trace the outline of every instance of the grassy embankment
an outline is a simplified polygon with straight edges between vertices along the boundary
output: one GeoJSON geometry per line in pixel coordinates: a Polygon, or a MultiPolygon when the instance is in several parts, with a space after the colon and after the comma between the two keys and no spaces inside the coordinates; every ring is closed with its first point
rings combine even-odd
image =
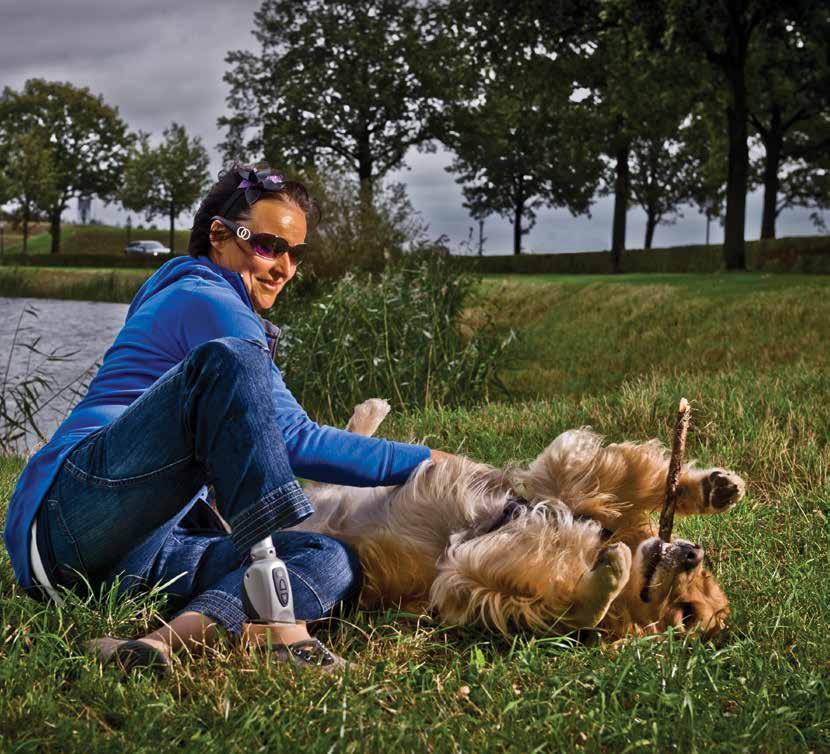
{"type": "MultiPolygon", "coordinates": [[[[65,222],[61,227],[61,254],[66,255],[86,254],[109,255],[122,255],[127,244],[127,228],[103,225],[79,225],[65,222]]],[[[29,239],[27,253],[34,255],[49,255],[51,250],[51,238],[46,225],[36,225],[29,239]]],[[[131,241],[154,240],[169,246],[169,232],[165,230],[155,230],[138,227],[131,230],[131,241]]],[[[22,253],[22,238],[19,234],[13,235],[6,233],[5,254],[16,255],[22,253]]],[[[190,234],[189,230],[176,230],[175,235],[175,250],[179,253],[184,253],[190,234]]]]}
{"type": "MultiPolygon", "coordinates": [[[[733,633],[720,648],[680,638],[632,640],[617,647],[582,647],[562,639],[500,639],[475,630],[440,627],[425,615],[361,614],[332,628],[327,639],[354,663],[349,675],[334,681],[270,664],[266,658],[228,649],[182,662],[174,678],[158,682],[141,674],[125,680],[82,655],[81,641],[100,634],[134,635],[153,623],[153,601],[117,605],[108,600],[49,611],[25,599],[13,584],[7,561],[0,564],[0,737],[4,749],[187,751],[561,750],[608,751],[830,751],[830,649],[826,637],[830,614],[830,503],[830,407],[827,400],[830,330],[830,286],[822,277],[688,276],[487,280],[483,291],[498,302],[499,325],[518,327],[523,338],[504,375],[514,400],[473,409],[437,410],[390,418],[382,433],[400,439],[425,438],[428,443],[497,464],[527,461],[561,430],[589,423],[612,440],[666,436],[678,396],[689,396],[696,411],[688,452],[702,463],[732,466],[748,480],[749,494],[738,509],[723,515],[678,522],[679,533],[703,544],[732,603],[733,633]]],[[[0,465],[0,499],[7,499],[22,462],[8,459],[0,465]]]]}

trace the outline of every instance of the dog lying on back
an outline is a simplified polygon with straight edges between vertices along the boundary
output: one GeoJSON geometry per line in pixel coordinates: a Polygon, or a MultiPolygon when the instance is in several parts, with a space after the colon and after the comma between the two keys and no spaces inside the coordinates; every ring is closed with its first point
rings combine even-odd
{"type": "MultiPolygon", "coordinates": [[[[451,624],[480,623],[503,634],[522,629],[544,636],[582,629],[598,629],[610,641],[631,634],[659,633],[672,626],[710,636],[723,628],[729,601],[704,565],[702,547],[678,538],[667,544],[658,539],[651,513],[662,507],[669,454],[658,441],[603,445],[600,437],[585,428],[561,433],[527,469],[505,471],[461,457],[423,463],[406,483],[398,487],[356,488],[314,483],[307,489],[317,511],[298,528],[332,535],[355,546],[365,572],[361,603],[366,608],[398,605],[409,610],[431,609],[451,624]]],[[[734,506],[744,495],[745,485],[735,473],[721,469],[698,469],[685,464],[679,477],[678,515],[720,513],[734,506]]],[[[358,405],[346,429],[372,436],[390,409],[386,402],[375,398],[358,405]]]]}

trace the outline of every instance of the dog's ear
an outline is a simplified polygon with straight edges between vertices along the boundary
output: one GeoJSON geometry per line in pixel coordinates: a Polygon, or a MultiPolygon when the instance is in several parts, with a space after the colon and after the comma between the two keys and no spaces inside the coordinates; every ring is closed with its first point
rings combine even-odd
{"type": "Polygon", "coordinates": [[[482,492],[493,495],[519,496],[514,486],[509,472],[501,469],[482,465],[471,478],[471,485],[480,488],[482,492]]]}

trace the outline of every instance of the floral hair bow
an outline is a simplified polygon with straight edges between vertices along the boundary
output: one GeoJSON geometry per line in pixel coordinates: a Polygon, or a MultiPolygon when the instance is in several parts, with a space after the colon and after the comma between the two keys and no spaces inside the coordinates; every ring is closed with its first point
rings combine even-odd
{"type": "Polygon", "coordinates": [[[241,170],[237,172],[243,179],[237,187],[239,189],[244,189],[244,193],[247,204],[250,206],[260,199],[264,192],[270,192],[279,191],[282,187],[284,183],[283,176],[274,174],[269,170],[257,172],[252,169],[247,170],[241,170]]]}

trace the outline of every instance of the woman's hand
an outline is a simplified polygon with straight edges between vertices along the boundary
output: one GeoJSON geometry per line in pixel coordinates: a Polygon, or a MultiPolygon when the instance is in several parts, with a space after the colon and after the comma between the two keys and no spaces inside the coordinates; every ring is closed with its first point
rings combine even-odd
{"type": "Polygon", "coordinates": [[[431,456],[431,460],[434,462],[450,459],[455,457],[454,455],[446,452],[432,449],[430,449],[431,456]]]}

